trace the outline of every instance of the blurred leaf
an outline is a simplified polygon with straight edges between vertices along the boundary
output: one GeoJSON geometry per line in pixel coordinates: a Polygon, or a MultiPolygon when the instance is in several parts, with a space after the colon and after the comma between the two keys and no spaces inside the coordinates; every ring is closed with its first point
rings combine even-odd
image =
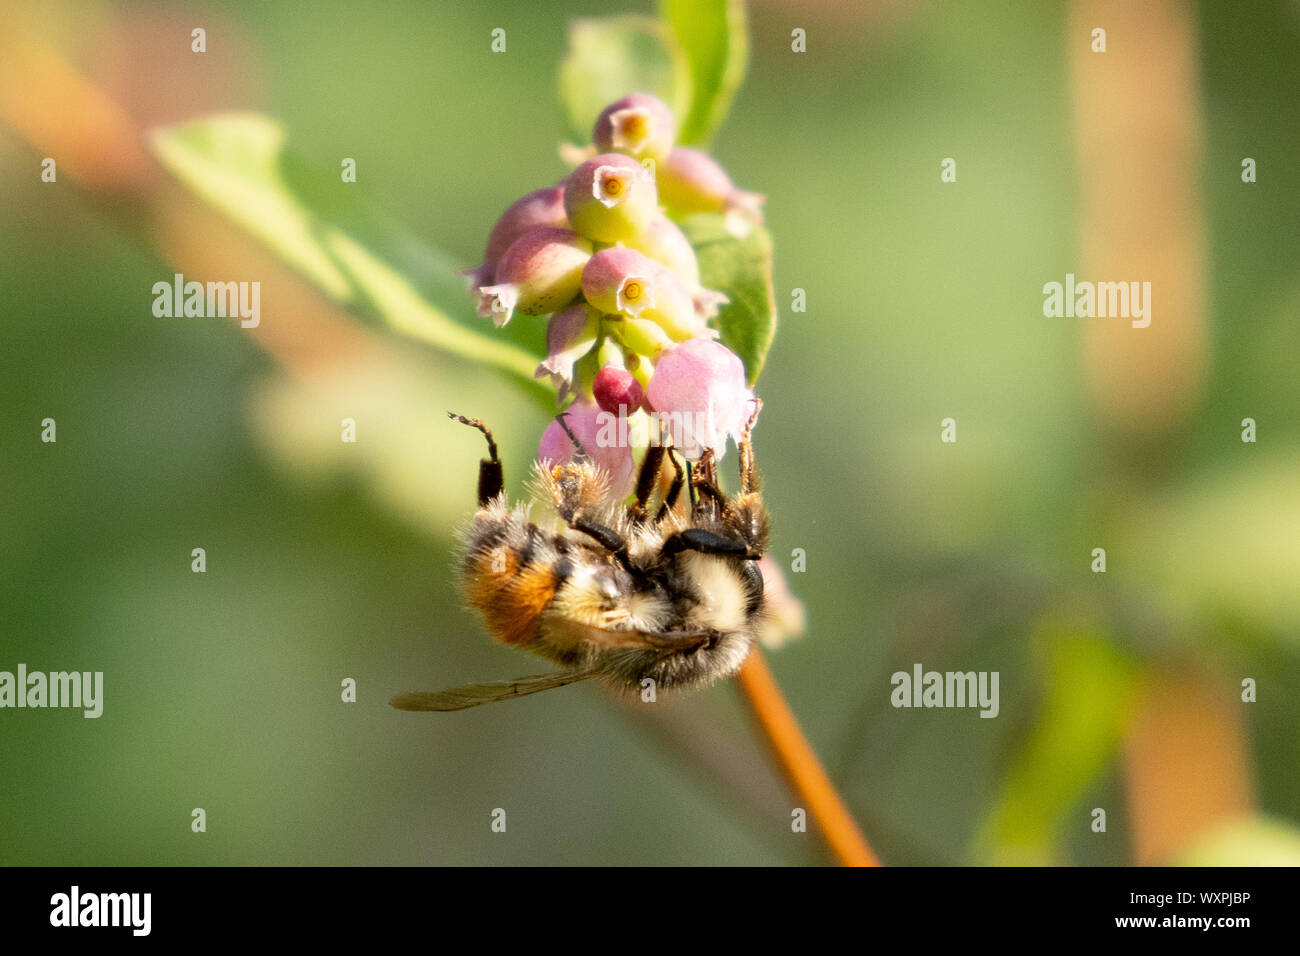
{"type": "Polygon", "coordinates": [[[1145,555],[1155,589],[1175,610],[1201,620],[1236,619],[1266,626],[1278,640],[1294,648],[1300,639],[1300,495],[1296,492],[1300,461],[1293,451],[1267,453],[1263,447],[1235,441],[1235,434],[1227,441],[1237,459],[1232,466],[1199,476],[1175,494],[1142,500],[1120,523],[1121,547],[1133,553],[1145,555]]]}
{"type": "MultiPolygon", "coordinates": [[[[1046,633],[1047,669],[1046,696],[1036,722],[1016,757],[980,841],[997,863],[1047,863],[1065,817],[1105,765],[1117,747],[1129,718],[1137,673],[1134,662],[1110,642],[1092,634],[1046,633]]],[[[1078,815],[1075,826],[1087,827],[1091,820],[1078,815]]]]}
{"type": "Polygon", "coordinates": [[[589,142],[594,121],[606,106],[629,93],[642,92],[656,95],[666,103],[676,116],[683,116],[690,106],[691,84],[690,66],[681,45],[668,27],[656,18],[638,15],[625,15],[607,18],[574,20],[570,25],[568,49],[559,69],[559,92],[575,135],[584,143],[589,142]]]}
{"type": "Polygon", "coordinates": [[[357,185],[343,183],[337,170],[325,171],[307,166],[284,150],[285,133],[280,123],[259,114],[222,114],[152,131],[151,148],[167,168],[190,189],[261,240],[334,299],[366,318],[379,318],[386,327],[454,355],[496,367],[536,389],[533,374],[536,362],[529,354],[499,337],[489,337],[450,318],[452,314],[469,315],[469,300],[451,262],[366,204],[357,185]]]}
{"type": "Polygon", "coordinates": [[[1189,866],[1286,866],[1291,867],[1300,866],[1300,832],[1293,823],[1280,819],[1257,815],[1241,820],[1237,820],[1211,831],[1198,839],[1173,860],[1174,865],[1189,866]]]}
{"type": "Polygon", "coordinates": [[[514,394],[504,395],[500,385],[466,365],[438,369],[426,356],[406,350],[379,350],[366,358],[328,366],[303,379],[275,367],[252,385],[246,404],[252,432],[284,474],[318,491],[332,484],[363,488],[369,499],[407,527],[418,528],[437,541],[445,537],[472,501],[475,466],[472,456],[456,468],[458,450],[474,447],[453,431],[445,413],[447,406],[471,408],[485,416],[512,401],[514,394]],[[354,445],[340,441],[339,422],[348,416],[363,424],[366,454],[357,456],[354,445]]]}
{"type": "Polygon", "coordinates": [[[660,0],[658,5],[663,19],[671,26],[689,61],[692,86],[690,113],[680,125],[679,140],[686,144],[706,142],[725,119],[735,93],[743,81],[748,61],[747,17],[743,0],[660,0]]]}
{"type": "Polygon", "coordinates": [[[770,234],[762,227],[754,227],[745,238],[737,238],[726,229],[723,215],[709,213],[686,217],[680,225],[697,253],[703,286],[725,293],[730,299],[712,323],[720,330],[722,342],[742,359],[746,368],[748,383],[752,386],[758,378],[775,335],[777,318],[772,280],[772,244],[770,234]]]}

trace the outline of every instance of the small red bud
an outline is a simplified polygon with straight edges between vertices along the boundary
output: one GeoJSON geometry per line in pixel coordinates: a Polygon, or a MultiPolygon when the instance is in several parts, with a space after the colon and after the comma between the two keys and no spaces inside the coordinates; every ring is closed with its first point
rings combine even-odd
{"type": "Polygon", "coordinates": [[[642,407],[644,396],[641,386],[630,372],[622,368],[611,365],[598,370],[593,382],[593,393],[597,404],[603,411],[616,415],[620,413],[620,405],[624,414],[632,414],[642,407]]]}

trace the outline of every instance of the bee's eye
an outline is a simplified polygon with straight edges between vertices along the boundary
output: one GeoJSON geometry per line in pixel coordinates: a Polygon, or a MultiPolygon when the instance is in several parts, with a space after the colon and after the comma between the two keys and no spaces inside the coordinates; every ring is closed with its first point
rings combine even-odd
{"type": "Polygon", "coordinates": [[[761,571],[758,566],[756,561],[747,560],[742,563],[742,575],[746,581],[749,593],[747,603],[747,610],[753,612],[762,601],[764,594],[764,583],[761,571]]]}

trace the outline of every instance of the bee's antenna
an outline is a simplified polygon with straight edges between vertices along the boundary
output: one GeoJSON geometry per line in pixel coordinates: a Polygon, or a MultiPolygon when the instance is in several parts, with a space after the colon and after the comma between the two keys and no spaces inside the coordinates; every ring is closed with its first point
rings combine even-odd
{"type": "Polygon", "coordinates": [[[569,426],[566,420],[569,412],[565,411],[557,414],[555,419],[575,447],[579,456],[586,458],[591,458],[582,444],[577,438],[569,426]]]}
{"type": "Polygon", "coordinates": [[[477,429],[483,434],[488,444],[491,462],[499,462],[497,446],[490,430],[479,419],[471,419],[453,412],[448,411],[448,415],[450,419],[477,429]]]}

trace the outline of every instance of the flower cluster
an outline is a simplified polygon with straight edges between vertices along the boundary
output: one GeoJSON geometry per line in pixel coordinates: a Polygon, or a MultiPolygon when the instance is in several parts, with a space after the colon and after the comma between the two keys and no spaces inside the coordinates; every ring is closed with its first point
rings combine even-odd
{"type": "MultiPolygon", "coordinates": [[[[736,189],[722,166],[701,151],[675,145],[676,123],[666,104],[651,95],[634,93],[610,105],[597,117],[590,148],[582,151],[575,169],[557,185],[528,193],[506,209],[489,235],[482,265],[466,272],[481,315],[502,327],[516,315],[549,317],[546,333],[547,354],[535,373],[552,381],[561,404],[571,401],[565,424],[621,487],[631,479],[633,446],[661,440],[665,432],[687,458],[697,458],[708,448],[721,457],[728,437],[738,437],[749,416],[753,395],[746,386],[743,362],[720,342],[708,323],[728,301],[726,295],[703,287],[696,253],[677,222],[686,215],[703,212],[722,213],[730,231],[739,235],[760,221],[762,197],[736,189]]],[[[553,423],[542,439],[538,458],[560,462],[576,451],[559,423],[553,423]]]]}

